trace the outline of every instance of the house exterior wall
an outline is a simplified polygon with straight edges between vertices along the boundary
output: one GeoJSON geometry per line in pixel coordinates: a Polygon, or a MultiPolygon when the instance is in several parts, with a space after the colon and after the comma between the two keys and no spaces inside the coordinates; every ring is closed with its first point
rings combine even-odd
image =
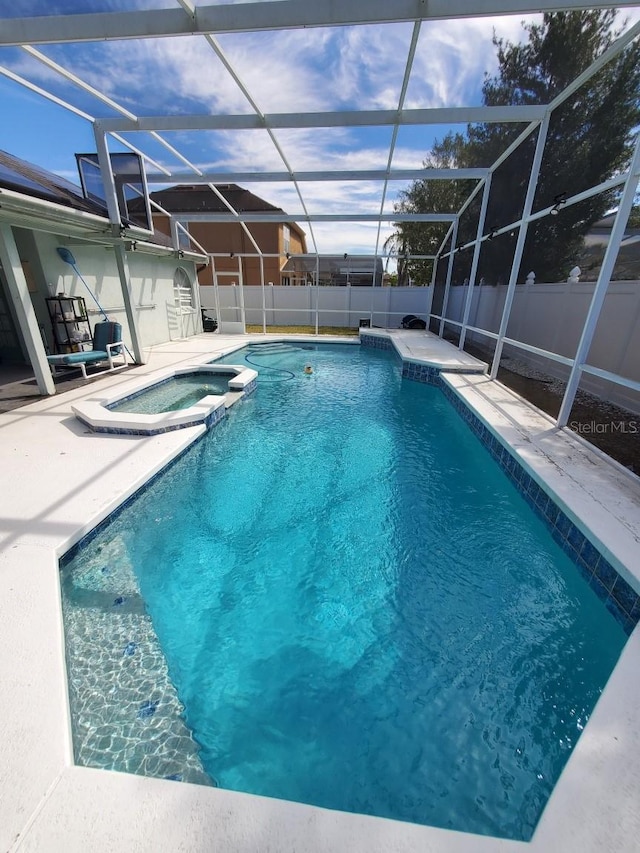
{"type": "MultiPolygon", "coordinates": [[[[176,311],[173,282],[176,266],[184,267],[192,281],[196,281],[195,264],[191,261],[152,255],[140,252],[129,252],[128,260],[135,311],[142,343],[146,347],[198,333],[201,327],[197,288],[194,286],[195,304],[193,311],[187,314],[180,314],[176,311]]],[[[101,311],[89,292],[72,267],[60,258],[55,249],[64,244],[60,237],[36,231],[33,237],[36,259],[34,274],[37,290],[31,294],[35,311],[52,353],[53,349],[52,336],[45,298],[50,295],[48,284],[70,296],[84,297],[91,326],[103,319],[101,311]]],[[[68,247],[75,258],[77,268],[100,304],[111,319],[122,323],[125,343],[131,345],[121,286],[113,249],[107,247],[73,242],[68,247]]]]}
{"type": "Polygon", "coordinates": [[[307,253],[306,239],[297,231],[292,222],[286,226],[282,225],[279,228],[279,245],[278,250],[282,256],[281,263],[284,263],[287,251],[290,255],[301,254],[307,253]],[[285,237],[285,227],[289,227],[289,238],[287,247],[285,237]]]}
{"type": "MultiPolygon", "coordinates": [[[[222,273],[219,280],[219,285],[229,285],[234,281],[239,283],[238,264],[242,263],[242,275],[244,283],[250,285],[261,285],[259,257],[242,257],[242,255],[255,253],[255,248],[239,223],[222,223],[195,221],[187,224],[189,232],[200,245],[210,253],[229,255],[233,252],[235,257],[216,257],[213,263],[199,271],[198,280],[201,286],[213,285],[214,266],[217,272],[222,273]]],[[[247,227],[262,252],[268,255],[278,254],[280,257],[267,257],[263,259],[265,284],[271,282],[276,285],[282,283],[281,269],[286,259],[284,228],[281,223],[248,223],[247,227]]],[[[307,252],[304,239],[291,224],[290,229],[290,246],[288,250],[291,254],[307,252]]],[[[156,215],[153,220],[157,229],[168,236],[170,229],[168,217],[156,215]]]]}

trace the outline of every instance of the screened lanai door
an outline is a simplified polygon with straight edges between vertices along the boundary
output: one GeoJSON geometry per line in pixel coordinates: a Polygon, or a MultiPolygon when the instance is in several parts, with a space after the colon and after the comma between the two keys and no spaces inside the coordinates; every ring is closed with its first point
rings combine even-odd
{"type": "Polygon", "coordinates": [[[243,272],[241,258],[237,258],[238,264],[237,270],[220,270],[216,268],[215,260],[212,256],[213,273],[218,319],[218,328],[221,334],[244,334],[246,329],[245,322],[245,312],[243,283],[243,272]]]}

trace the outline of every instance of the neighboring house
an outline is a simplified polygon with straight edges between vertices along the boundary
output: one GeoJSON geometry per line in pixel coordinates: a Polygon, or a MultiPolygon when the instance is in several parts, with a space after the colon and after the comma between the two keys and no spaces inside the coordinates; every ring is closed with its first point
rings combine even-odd
{"type": "MultiPolygon", "coordinates": [[[[185,226],[196,241],[208,252],[215,256],[210,266],[199,271],[200,285],[212,285],[216,276],[220,285],[240,284],[257,285],[262,284],[260,263],[256,249],[246,232],[221,199],[207,185],[181,185],[153,193],[149,197],[185,226]],[[207,215],[217,216],[227,214],[230,222],[206,221],[207,215]]],[[[289,255],[306,253],[306,241],[304,232],[295,222],[277,222],[277,215],[285,212],[236,184],[220,184],[215,187],[236,212],[274,214],[274,222],[247,223],[246,227],[263,254],[264,284],[294,284],[282,270],[289,255]]],[[[166,234],[170,233],[169,219],[154,209],[153,214],[155,227],[166,234]]],[[[181,245],[189,247],[185,235],[180,232],[181,245]]]]}
{"type": "Polygon", "coordinates": [[[42,394],[56,392],[45,355],[55,351],[46,298],[58,293],[85,298],[90,327],[103,318],[102,310],[122,324],[125,343],[133,351],[136,361],[144,361],[143,348],[202,331],[196,265],[207,263],[204,255],[174,250],[163,235],[151,233],[125,222],[114,229],[103,206],[84,197],[80,188],[61,178],[6,153],[0,151],[0,373],[10,365],[31,365],[42,394]],[[59,255],[59,247],[71,253],[73,264],[59,255]]]}
{"type": "MultiPolygon", "coordinates": [[[[615,219],[615,211],[606,215],[592,225],[584,238],[585,246],[600,245],[606,247],[610,238],[611,232],[615,219]]],[[[639,236],[640,238],[640,228],[634,227],[627,225],[623,239],[623,243],[630,243],[634,237],[636,243],[639,236]]]]}
{"type": "Polygon", "coordinates": [[[292,253],[286,262],[282,270],[283,284],[316,284],[316,275],[320,286],[383,286],[383,266],[381,258],[370,258],[346,255],[326,256],[320,256],[301,254],[296,256],[292,253]]]}
{"type": "MultiPolygon", "coordinates": [[[[615,213],[609,213],[593,224],[585,236],[583,249],[578,256],[576,261],[581,270],[581,281],[596,281],[610,238],[612,229],[615,219],[615,213]]],[[[629,280],[634,281],[640,280],[640,228],[627,225],[620,247],[611,279],[615,281],[629,280]]]]}

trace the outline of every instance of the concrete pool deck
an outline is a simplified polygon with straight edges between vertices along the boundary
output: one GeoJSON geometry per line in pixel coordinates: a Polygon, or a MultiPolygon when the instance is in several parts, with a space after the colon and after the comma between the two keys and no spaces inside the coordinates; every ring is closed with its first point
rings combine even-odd
{"type": "MultiPolygon", "coordinates": [[[[73,415],[72,404],[82,399],[101,398],[166,367],[193,364],[228,352],[252,340],[282,340],[283,336],[225,336],[214,334],[154,347],[147,364],[125,374],[109,374],[85,386],[0,415],[3,456],[0,538],[0,849],[27,851],[148,850],[301,851],[443,851],[447,853],[582,851],[636,851],[640,834],[640,632],[635,629],[555,789],[530,843],[514,842],[340,812],[212,788],[74,766],[71,748],[57,558],[205,430],[202,426],[146,437],[91,434],[73,415]]],[[[481,375],[455,375],[447,381],[545,480],[570,510],[581,518],[616,562],[624,565],[627,579],[640,590],[640,480],[600,455],[505,388],[481,375]]],[[[412,360],[433,359],[452,366],[462,357],[456,348],[425,333],[395,331],[386,334],[411,351],[412,360]]]]}

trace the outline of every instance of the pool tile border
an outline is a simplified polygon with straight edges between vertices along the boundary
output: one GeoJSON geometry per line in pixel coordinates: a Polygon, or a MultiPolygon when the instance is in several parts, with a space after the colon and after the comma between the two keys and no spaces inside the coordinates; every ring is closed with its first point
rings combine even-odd
{"type": "Polygon", "coordinates": [[[208,429],[214,426],[222,420],[226,414],[226,409],[224,405],[220,405],[200,421],[195,421],[191,423],[178,423],[155,428],[150,427],[146,428],[129,428],[117,426],[112,427],[98,426],[93,424],[76,412],[76,417],[82,424],[95,433],[115,435],[142,436],[153,436],[170,432],[186,428],[192,426],[202,424],[208,429]]]}
{"type": "Polygon", "coordinates": [[[367,347],[382,350],[391,350],[396,351],[392,344],[391,338],[374,335],[363,334],[361,330],[360,335],[360,344],[367,347]]]}
{"type": "Polygon", "coordinates": [[[243,390],[245,396],[248,396],[256,391],[257,387],[257,380],[258,379],[254,378],[245,386],[243,390]]]}
{"type": "Polygon", "coordinates": [[[498,463],[535,513],[545,521],[554,539],[577,566],[582,575],[629,636],[640,618],[640,597],[604,556],[548,493],[457,394],[444,382],[439,383],[445,396],[498,463]]]}
{"type": "Polygon", "coordinates": [[[412,381],[416,381],[425,384],[439,385],[441,369],[431,366],[412,362],[402,361],[402,376],[412,381]]]}
{"type": "Polygon", "coordinates": [[[569,517],[550,494],[537,481],[507,447],[485,424],[468,405],[441,377],[448,372],[430,365],[404,361],[388,338],[361,334],[361,341],[364,346],[382,350],[391,350],[402,363],[402,377],[410,380],[438,387],[507,475],[513,484],[536,514],[545,522],[555,540],[574,563],[584,579],[595,592],[616,619],[628,636],[640,620],[640,596],[569,517]]]}
{"type": "Polygon", "coordinates": [[[58,556],[59,569],[63,568],[80,550],[88,544],[100,533],[132,503],[141,495],[154,484],[159,477],[165,474],[175,465],[202,440],[207,436],[208,431],[203,431],[184,447],[172,458],[163,465],[152,476],[136,489],[121,503],[94,526],[76,542],[58,556]]]}

